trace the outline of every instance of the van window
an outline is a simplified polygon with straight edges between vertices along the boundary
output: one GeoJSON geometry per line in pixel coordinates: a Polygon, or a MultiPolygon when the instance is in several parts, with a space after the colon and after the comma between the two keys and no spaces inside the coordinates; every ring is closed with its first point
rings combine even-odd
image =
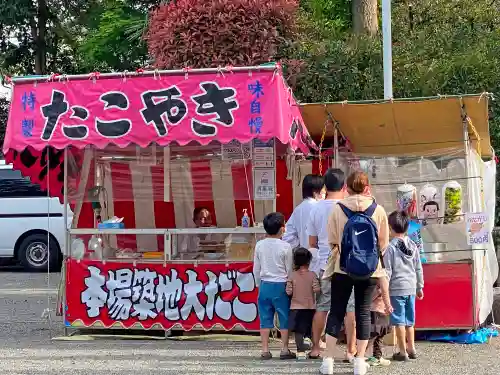
{"type": "Polygon", "coordinates": [[[22,176],[20,172],[16,170],[0,169],[0,198],[16,198],[39,197],[47,197],[47,193],[41,190],[40,186],[36,184],[31,183],[29,179],[22,176]]]}

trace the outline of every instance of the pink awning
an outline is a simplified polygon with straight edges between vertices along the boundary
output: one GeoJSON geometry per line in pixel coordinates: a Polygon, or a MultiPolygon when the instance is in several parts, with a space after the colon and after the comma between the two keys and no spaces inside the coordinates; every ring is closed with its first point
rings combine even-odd
{"type": "Polygon", "coordinates": [[[121,147],[134,144],[144,147],[154,142],[161,146],[175,142],[180,145],[196,142],[205,145],[213,141],[225,143],[235,140],[245,144],[253,139],[267,140],[273,138],[307,154],[314,145],[303,123],[300,112],[291,92],[285,82],[278,66],[255,68],[213,69],[152,73],[154,72],[136,73],[127,76],[116,74],[63,77],[48,79],[14,79],[15,84],[3,150],[5,154],[10,150],[22,151],[29,146],[39,151],[48,146],[61,149],[71,146],[81,148],[90,145],[103,149],[108,143],[121,147]]]}

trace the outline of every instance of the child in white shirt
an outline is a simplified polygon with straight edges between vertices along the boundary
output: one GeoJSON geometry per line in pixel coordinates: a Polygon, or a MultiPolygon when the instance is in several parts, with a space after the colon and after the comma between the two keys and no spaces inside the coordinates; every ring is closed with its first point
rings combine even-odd
{"type": "Polygon", "coordinates": [[[258,303],[262,349],[261,359],[271,359],[272,355],[269,350],[269,339],[270,331],[274,326],[274,317],[276,312],[278,316],[282,342],[282,348],[279,359],[293,359],[297,356],[288,349],[288,321],[290,306],[290,299],[286,292],[286,283],[293,269],[293,257],[291,245],[281,239],[285,229],[285,219],[281,213],[270,213],[262,221],[267,234],[266,238],[257,243],[255,249],[253,273],[259,290],[258,303]]]}

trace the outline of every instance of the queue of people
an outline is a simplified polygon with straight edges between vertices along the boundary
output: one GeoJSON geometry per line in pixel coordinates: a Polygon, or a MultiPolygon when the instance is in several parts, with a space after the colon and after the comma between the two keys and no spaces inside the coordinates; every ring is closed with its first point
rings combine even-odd
{"type": "Polygon", "coordinates": [[[333,374],[337,342],[343,327],[346,334],[347,348],[344,360],[353,364],[355,375],[365,375],[370,366],[389,365],[391,361],[383,357],[383,338],[390,330],[390,326],[395,327],[399,351],[392,356],[393,361],[405,361],[418,358],[414,340],[415,298],[423,299],[423,275],[418,252],[415,245],[407,236],[410,219],[406,212],[395,211],[388,217],[383,207],[377,204],[371,193],[368,176],[362,172],[355,172],[346,178],[340,169],[329,169],[324,177],[309,175],[303,181],[303,202],[297,206],[287,224],[282,213],[269,213],[263,222],[267,237],[256,244],[254,263],[254,273],[259,290],[258,304],[261,329],[262,359],[272,359],[269,347],[269,334],[277,314],[282,342],[280,359],[293,359],[297,356],[288,348],[289,332],[293,332],[298,353],[309,351],[307,358],[321,361],[320,374],[333,374]],[[313,340],[311,348],[303,341],[307,336],[313,340]],[[366,358],[368,346],[373,347],[371,356],[366,358]],[[325,336],[326,346],[322,354],[322,336],[325,336]]]}

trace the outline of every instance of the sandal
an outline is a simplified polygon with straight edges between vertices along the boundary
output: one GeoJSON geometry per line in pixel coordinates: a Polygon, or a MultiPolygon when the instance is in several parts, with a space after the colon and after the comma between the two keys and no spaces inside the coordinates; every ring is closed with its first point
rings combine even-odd
{"type": "Polygon", "coordinates": [[[260,359],[263,360],[268,360],[272,359],[272,355],[271,352],[263,352],[265,353],[261,353],[261,355],[260,359]]]}
{"type": "Polygon", "coordinates": [[[321,355],[322,354],[315,355],[311,355],[310,352],[307,356],[308,359],[315,360],[321,360],[323,359],[321,355]]]}
{"type": "Polygon", "coordinates": [[[286,352],[281,352],[280,355],[280,360],[283,360],[296,359],[296,354],[289,350],[286,352]]]}

